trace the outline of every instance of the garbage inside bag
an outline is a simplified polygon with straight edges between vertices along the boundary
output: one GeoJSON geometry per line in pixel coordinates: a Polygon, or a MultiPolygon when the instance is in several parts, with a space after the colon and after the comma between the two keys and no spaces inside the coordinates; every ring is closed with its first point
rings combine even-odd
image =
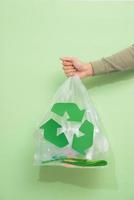
{"type": "Polygon", "coordinates": [[[96,109],[94,107],[88,92],[87,90],[78,76],[74,76],[69,78],[68,78],[58,90],[53,99],[49,109],[41,123],[36,133],[36,146],[34,158],[35,164],[40,165],[47,165],[51,166],[55,165],[67,167],[96,167],[103,166],[107,165],[106,154],[108,150],[108,142],[105,136],[103,135],[102,130],[96,109]]]}

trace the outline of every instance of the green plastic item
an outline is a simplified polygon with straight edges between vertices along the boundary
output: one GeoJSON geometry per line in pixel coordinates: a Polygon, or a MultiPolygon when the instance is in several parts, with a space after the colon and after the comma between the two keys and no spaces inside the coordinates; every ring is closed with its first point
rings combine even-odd
{"type": "Polygon", "coordinates": [[[107,161],[103,160],[90,160],[84,159],[70,158],[65,158],[67,159],[63,159],[62,162],[64,163],[78,166],[87,167],[99,166],[103,166],[107,165],[107,161]]]}
{"type": "Polygon", "coordinates": [[[58,158],[54,158],[50,160],[46,161],[42,161],[42,163],[47,163],[51,162],[60,161],[61,163],[68,164],[73,166],[86,167],[102,166],[106,166],[107,165],[107,161],[105,160],[90,160],[86,159],[74,158],[56,157],[58,158]]]}

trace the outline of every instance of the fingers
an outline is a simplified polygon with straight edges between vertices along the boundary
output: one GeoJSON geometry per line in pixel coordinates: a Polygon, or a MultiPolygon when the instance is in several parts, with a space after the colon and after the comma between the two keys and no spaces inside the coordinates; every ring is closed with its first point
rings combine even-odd
{"type": "Polygon", "coordinates": [[[63,70],[74,69],[76,69],[72,66],[63,66],[63,70]]]}
{"type": "Polygon", "coordinates": [[[64,69],[64,74],[65,72],[66,76],[73,76],[76,72],[76,70],[72,68],[73,69],[64,69]]]}
{"type": "Polygon", "coordinates": [[[67,74],[68,73],[76,72],[76,70],[74,69],[67,69],[63,71],[67,74]]]}
{"type": "Polygon", "coordinates": [[[69,66],[72,65],[72,62],[64,61],[61,63],[65,66],[69,66]]]}
{"type": "Polygon", "coordinates": [[[72,62],[68,60],[61,59],[62,61],[62,65],[65,66],[72,66],[72,62]]]}
{"type": "Polygon", "coordinates": [[[75,67],[73,66],[73,62],[72,57],[62,57],[64,58],[60,58],[60,59],[62,62],[64,73],[65,73],[67,77],[75,75],[76,71],[75,67]]]}

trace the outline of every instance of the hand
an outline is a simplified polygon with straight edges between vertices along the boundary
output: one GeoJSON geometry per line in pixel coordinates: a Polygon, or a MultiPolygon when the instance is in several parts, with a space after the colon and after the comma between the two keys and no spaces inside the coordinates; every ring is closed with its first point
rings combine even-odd
{"type": "Polygon", "coordinates": [[[88,76],[92,76],[93,74],[93,69],[91,64],[89,63],[85,63],[81,61],[77,58],[73,57],[62,57],[64,58],[60,58],[62,62],[64,72],[68,78],[69,77],[72,76],[77,75],[81,78],[84,78],[88,76]]]}

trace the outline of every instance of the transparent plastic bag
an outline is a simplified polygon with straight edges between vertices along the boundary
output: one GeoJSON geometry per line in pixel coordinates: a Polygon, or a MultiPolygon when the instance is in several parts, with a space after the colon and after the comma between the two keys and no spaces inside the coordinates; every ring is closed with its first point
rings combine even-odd
{"type": "Polygon", "coordinates": [[[106,138],[103,134],[98,115],[89,96],[89,93],[78,76],[74,76],[67,79],[61,86],[56,93],[53,99],[49,109],[45,116],[36,133],[36,146],[34,158],[35,164],[40,165],[57,165],[67,167],[96,167],[103,166],[107,165],[106,156],[108,149],[108,142],[106,138]]]}

